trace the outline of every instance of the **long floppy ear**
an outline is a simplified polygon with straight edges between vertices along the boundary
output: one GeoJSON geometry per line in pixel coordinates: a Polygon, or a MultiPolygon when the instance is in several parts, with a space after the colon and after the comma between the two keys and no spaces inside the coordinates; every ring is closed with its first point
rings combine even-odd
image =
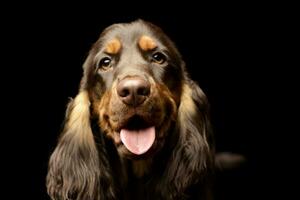
{"type": "Polygon", "coordinates": [[[100,144],[96,146],[90,123],[90,102],[87,90],[81,90],[74,100],[69,103],[66,116],[65,126],[60,138],[57,146],[50,158],[47,179],[47,190],[50,197],[54,200],[97,200],[105,198],[108,199],[115,199],[115,191],[113,191],[113,183],[110,170],[108,166],[107,152],[105,150],[104,144],[100,144]]]}
{"type": "Polygon", "coordinates": [[[100,176],[98,153],[94,140],[90,124],[90,103],[87,91],[80,91],[76,98],[69,103],[66,116],[66,121],[64,129],[57,146],[50,159],[49,164],[49,169],[47,177],[47,190],[52,199],[58,200],[65,199],[97,199],[97,188],[99,188],[99,174],[100,176]]]}
{"type": "Polygon", "coordinates": [[[206,178],[207,173],[210,171],[213,163],[213,151],[211,146],[210,125],[208,117],[208,104],[206,96],[196,83],[188,79],[187,79],[183,85],[180,105],[178,111],[177,128],[178,134],[178,141],[175,147],[170,161],[169,162],[167,171],[165,176],[167,188],[166,189],[173,192],[168,192],[168,194],[173,194],[173,196],[167,196],[171,199],[185,198],[182,195],[188,187],[206,178]]]}

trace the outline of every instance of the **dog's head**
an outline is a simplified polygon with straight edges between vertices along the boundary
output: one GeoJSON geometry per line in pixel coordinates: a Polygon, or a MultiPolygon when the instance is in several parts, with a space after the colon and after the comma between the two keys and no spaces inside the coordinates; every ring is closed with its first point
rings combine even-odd
{"type": "Polygon", "coordinates": [[[78,199],[115,199],[118,193],[115,184],[117,184],[112,171],[111,157],[117,152],[122,158],[139,159],[152,158],[166,146],[167,154],[159,154],[165,158],[165,165],[161,170],[164,175],[155,186],[157,195],[162,197],[171,193],[174,199],[183,194],[187,187],[195,183],[201,178],[200,173],[211,166],[212,160],[212,153],[210,147],[209,124],[207,114],[207,100],[201,89],[188,77],[183,60],[171,40],[157,27],[150,23],[139,20],[128,24],[116,24],[105,29],[91,49],[83,67],[84,71],[79,93],[74,100],[70,102],[66,116],[65,127],[58,144],[50,159],[47,180],[48,192],[53,199],[67,199],[71,197],[78,199]],[[100,136],[94,133],[94,127],[100,132],[100,136]],[[112,149],[109,141],[113,141],[115,148],[112,149]],[[100,138],[99,142],[95,143],[95,137],[100,138]]]}
{"type": "Polygon", "coordinates": [[[178,52],[168,37],[157,27],[149,23],[138,21],[130,24],[119,24],[108,27],[101,35],[98,41],[94,44],[89,56],[84,66],[86,73],[84,86],[89,92],[91,98],[93,113],[97,115],[102,132],[108,137],[112,139],[117,147],[120,155],[133,158],[149,156],[158,151],[163,145],[171,125],[176,119],[178,106],[182,89],[183,63],[178,52]]]}

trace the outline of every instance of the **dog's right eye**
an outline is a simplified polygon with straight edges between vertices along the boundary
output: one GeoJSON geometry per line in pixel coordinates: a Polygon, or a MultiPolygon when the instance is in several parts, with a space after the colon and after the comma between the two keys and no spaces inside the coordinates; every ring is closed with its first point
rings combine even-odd
{"type": "Polygon", "coordinates": [[[111,68],[111,59],[109,57],[105,57],[101,59],[98,65],[98,69],[103,70],[101,71],[106,71],[111,68]]]}

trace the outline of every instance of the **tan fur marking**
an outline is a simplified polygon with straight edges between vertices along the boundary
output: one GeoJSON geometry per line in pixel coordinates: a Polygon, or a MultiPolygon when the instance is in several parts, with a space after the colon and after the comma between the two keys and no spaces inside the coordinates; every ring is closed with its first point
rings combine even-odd
{"type": "Polygon", "coordinates": [[[122,45],[121,46],[121,42],[117,39],[115,39],[111,40],[108,44],[107,42],[105,49],[105,52],[111,54],[115,54],[119,53],[120,50],[122,45]]]}
{"type": "Polygon", "coordinates": [[[143,35],[140,39],[138,43],[141,49],[145,51],[150,50],[152,50],[157,47],[157,45],[153,39],[148,36],[143,35]]]}

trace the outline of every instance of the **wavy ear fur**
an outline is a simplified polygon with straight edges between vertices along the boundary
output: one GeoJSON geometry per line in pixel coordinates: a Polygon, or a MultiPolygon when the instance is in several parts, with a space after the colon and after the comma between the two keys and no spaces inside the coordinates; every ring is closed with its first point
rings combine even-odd
{"type": "Polygon", "coordinates": [[[200,181],[204,181],[208,171],[210,171],[213,160],[213,151],[210,146],[210,125],[208,119],[208,103],[205,95],[198,85],[188,79],[183,85],[180,105],[178,110],[177,129],[179,135],[178,137],[178,141],[174,149],[165,175],[167,190],[177,192],[167,192],[166,190],[164,195],[174,195],[166,197],[168,199],[184,199],[185,195],[182,195],[188,187],[200,181]]]}
{"type": "Polygon", "coordinates": [[[48,193],[53,200],[97,200],[105,196],[108,199],[114,199],[114,192],[112,189],[112,185],[108,185],[105,183],[111,183],[108,170],[109,170],[105,164],[107,161],[105,153],[101,151],[101,156],[98,152],[90,124],[90,103],[88,93],[87,91],[83,90],[69,103],[66,116],[66,121],[63,133],[62,133],[57,146],[50,158],[47,179],[47,187],[48,193]]]}
{"type": "Polygon", "coordinates": [[[81,91],[76,97],[76,98],[69,103],[65,127],[58,144],[49,161],[49,168],[47,178],[47,190],[52,199],[58,200],[65,199],[97,199],[98,194],[94,193],[99,186],[99,174],[100,176],[98,154],[90,125],[90,113],[89,109],[90,103],[87,91],[81,91]]]}

